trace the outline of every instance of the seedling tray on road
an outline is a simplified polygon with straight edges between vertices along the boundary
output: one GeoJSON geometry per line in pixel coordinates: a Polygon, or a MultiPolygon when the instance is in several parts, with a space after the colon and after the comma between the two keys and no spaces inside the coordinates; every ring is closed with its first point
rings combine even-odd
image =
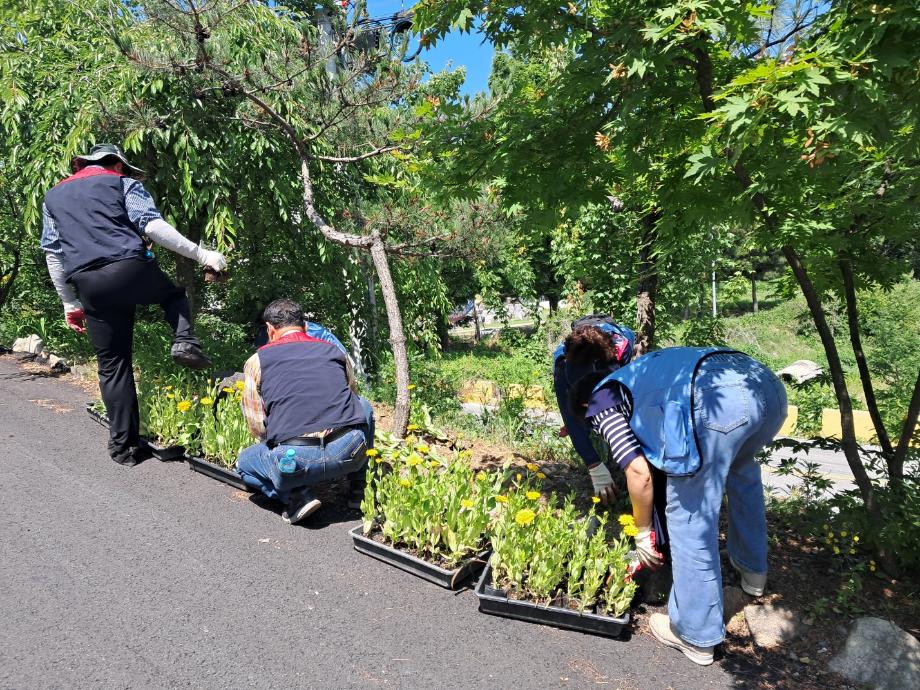
{"type": "Polygon", "coordinates": [[[190,468],[195,471],[227,484],[241,490],[252,493],[252,489],[246,485],[239,473],[232,469],[208,461],[198,457],[188,456],[186,459],[190,468]]]}
{"type": "Polygon", "coordinates": [[[447,589],[458,589],[485,565],[489,552],[484,551],[461,562],[456,569],[448,570],[364,535],[362,525],[359,525],[349,531],[353,539],[355,549],[361,553],[368,555],[447,589]]]}
{"type": "MultiPolygon", "coordinates": [[[[184,447],[177,445],[164,445],[147,437],[142,437],[150,449],[152,454],[157,460],[164,461],[184,460],[184,447]]],[[[91,418],[105,428],[108,429],[110,425],[108,418],[94,409],[93,410],[92,403],[86,403],[86,410],[91,418]]]]}
{"type": "Polygon", "coordinates": [[[487,564],[475,589],[475,593],[479,600],[479,610],[483,613],[587,633],[609,637],[620,637],[625,629],[629,626],[630,618],[628,613],[619,618],[553,606],[543,606],[531,602],[512,599],[502,590],[493,588],[491,564],[487,564]]]}

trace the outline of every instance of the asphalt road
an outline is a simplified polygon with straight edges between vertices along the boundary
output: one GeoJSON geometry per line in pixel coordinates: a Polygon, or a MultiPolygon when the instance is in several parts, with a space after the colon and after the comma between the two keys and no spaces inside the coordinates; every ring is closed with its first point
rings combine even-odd
{"type": "Polygon", "coordinates": [[[629,641],[616,641],[483,615],[471,590],[451,593],[355,552],[346,531],[357,522],[356,515],[326,504],[315,524],[289,528],[269,506],[176,463],[145,462],[132,469],[110,462],[105,452],[106,431],[90,421],[82,407],[86,394],[62,382],[26,374],[8,357],[0,358],[0,453],[4,487],[0,506],[0,688],[376,688],[512,688],[591,687],[646,689],[748,688],[752,671],[730,658],[701,669],[639,630],[629,641]]]}

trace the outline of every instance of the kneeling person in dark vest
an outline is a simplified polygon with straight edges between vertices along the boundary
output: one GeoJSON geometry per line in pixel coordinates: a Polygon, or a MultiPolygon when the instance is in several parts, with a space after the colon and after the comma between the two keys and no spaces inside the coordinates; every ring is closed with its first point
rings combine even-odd
{"type": "Polygon", "coordinates": [[[316,511],[321,504],[312,491],[316,486],[346,476],[350,478],[349,507],[358,507],[363,493],[366,450],[373,446],[374,432],[373,412],[368,401],[358,395],[348,356],[337,340],[313,337],[305,331],[303,309],[291,299],[279,299],[268,305],[262,314],[268,330],[269,342],[255,353],[244,365],[243,413],[252,434],[261,441],[240,452],[236,467],[246,484],[285,505],[282,519],[289,524],[300,522],[316,511]]]}

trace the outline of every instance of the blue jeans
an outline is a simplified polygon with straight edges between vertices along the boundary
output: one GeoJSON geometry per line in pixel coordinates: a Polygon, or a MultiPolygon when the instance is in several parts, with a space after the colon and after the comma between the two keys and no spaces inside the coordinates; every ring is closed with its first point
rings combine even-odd
{"type": "Polygon", "coordinates": [[[719,552],[719,518],[723,495],[728,494],[728,551],[735,563],[751,572],[765,574],[767,570],[767,540],[764,497],[760,467],[754,455],[773,440],[787,414],[787,401],[784,386],[768,368],[743,354],[715,354],[701,362],[694,386],[694,425],[702,460],[700,470],[692,476],[667,478],[667,503],[666,512],[672,558],[673,584],[669,600],[669,616],[674,627],[683,640],[706,648],[724,640],[723,599],[719,552]]]}
{"type": "Polygon", "coordinates": [[[272,449],[264,443],[257,443],[241,451],[237,463],[237,469],[246,484],[252,488],[260,491],[268,497],[287,503],[292,491],[325,483],[362,471],[366,465],[366,449],[373,447],[375,425],[372,408],[367,400],[360,398],[366,417],[365,423],[324,445],[314,446],[295,446],[279,445],[272,449]],[[297,472],[290,478],[285,478],[283,482],[279,468],[279,460],[290,449],[294,449],[294,458],[297,464],[297,472]]]}

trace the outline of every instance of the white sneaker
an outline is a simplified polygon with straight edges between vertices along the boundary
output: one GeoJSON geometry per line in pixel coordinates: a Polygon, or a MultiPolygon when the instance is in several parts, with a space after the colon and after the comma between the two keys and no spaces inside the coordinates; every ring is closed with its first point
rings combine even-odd
{"type": "Polygon", "coordinates": [[[733,559],[729,557],[730,562],[732,566],[741,576],[741,587],[744,592],[751,596],[758,597],[763,596],[767,580],[767,575],[755,573],[747,570],[735,563],[733,559]]]}
{"type": "Polygon", "coordinates": [[[311,494],[307,489],[293,494],[286,509],[282,514],[282,520],[287,524],[297,524],[317,511],[322,505],[320,501],[311,494]]]}
{"type": "Polygon", "coordinates": [[[649,620],[649,627],[653,635],[658,641],[667,646],[679,650],[689,659],[699,665],[705,666],[713,663],[713,647],[699,647],[682,640],[673,630],[668,615],[660,613],[653,613],[649,620]]]}

